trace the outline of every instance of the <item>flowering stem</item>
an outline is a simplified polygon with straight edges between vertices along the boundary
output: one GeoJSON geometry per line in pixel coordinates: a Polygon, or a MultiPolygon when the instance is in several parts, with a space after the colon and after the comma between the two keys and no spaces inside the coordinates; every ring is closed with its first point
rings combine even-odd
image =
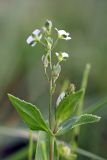
{"type": "MultiPolygon", "coordinates": [[[[50,128],[52,131],[52,113],[51,115],[52,109],[52,93],[53,83],[52,72],[52,68],[53,68],[52,64],[51,51],[50,52],[49,56],[50,54],[50,82],[49,80],[50,84],[49,93],[50,94],[49,107],[49,122],[50,128]]],[[[50,136],[50,160],[54,160],[54,137],[52,136],[50,136]]]]}
{"type": "Polygon", "coordinates": [[[52,129],[51,120],[52,114],[51,116],[52,104],[52,86],[53,88],[52,79],[52,64],[51,51],[50,52],[49,56],[50,54],[50,85],[49,92],[50,96],[49,105],[49,121],[50,129],[52,129]]]}

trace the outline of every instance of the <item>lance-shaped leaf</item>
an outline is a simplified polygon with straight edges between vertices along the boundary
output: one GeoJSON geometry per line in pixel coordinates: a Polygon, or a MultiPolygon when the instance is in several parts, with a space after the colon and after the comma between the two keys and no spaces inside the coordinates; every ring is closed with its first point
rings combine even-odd
{"type": "Polygon", "coordinates": [[[15,107],[17,111],[21,117],[31,130],[40,130],[45,131],[49,133],[51,133],[51,132],[48,126],[42,116],[40,111],[39,110],[36,106],[32,104],[19,99],[20,98],[16,98],[15,96],[8,94],[9,99],[14,107],[15,107]]]}
{"type": "Polygon", "coordinates": [[[101,118],[95,115],[89,114],[85,114],[80,116],[74,117],[68,120],[60,126],[58,130],[56,135],[63,135],[64,134],[75,127],[86,124],[91,123],[98,122],[100,119],[101,118]]]}
{"type": "Polygon", "coordinates": [[[58,125],[65,121],[65,120],[69,119],[75,110],[83,94],[83,90],[81,90],[75,93],[72,93],[66,97],[64,98],[63,99],[59,104],[56,109],[56,118],[58,125]]]}

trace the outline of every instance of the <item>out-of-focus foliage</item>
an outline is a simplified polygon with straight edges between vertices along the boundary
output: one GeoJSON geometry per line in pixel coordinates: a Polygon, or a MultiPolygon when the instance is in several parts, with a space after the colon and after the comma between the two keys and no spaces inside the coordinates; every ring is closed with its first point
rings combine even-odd
{"type": "MultiPolygon", "coordinates": [[[[57,92],[59,93],[60,86],[65,78],[68,79],[75,84],[78,89],[80,86],[80,82],[82,77],[82,73],[87,62],[90,62],[92,66],[87,93],[87,99],[84,106],[89,106],[92,102],[96,102],[100,98],[106,96],[107,90],[107,22],[107,1],[103,0],[84,0],[80,1],[70,0],[63,1],[59,0],[53,0],[55,1],[47,0],[0,0],[0,113],[1,111],[0,120],[0,125],[21,125],[20,121],[16,113],[11,106],[7,102],[7,98],[4,93],[10,92],[20,97],[31,101],[38,104],[43,107],[41,108],[43,113],[46,117],[47,110],[47,106],[48,96],[46,93],[48,89],[47,84],[44,77],[42,72],[41,55],[43,55],[43,51],[39,46],[35,48],[29,47],[26,43],[26,39],[33,30],[40,27],[47,18],[53,21],[54,24],[57,25],[58,29],[62,28],[70,32],[72,36],[72,40],[66,44],[62,42],[57,49],[61,50],[61,45],[70,54],[70,58],[67,62],[67,65],[63,67],[61,79],[60,77],[57,89],[58,88],[57,92]]],[[[107,109],[105,108],[98,113],[102,118],[101,122],[95,127],[91,126],[82,128],[80,136],[80,146],[95,153],[105,157],[106,159],[107,145],[107,129],[106,124],[107,118],[107,109]],[[93,137],[93,141],[90,141],[91,137],[93,137]],[[90,129],[90,133],[88,132],[90,129]]],[[[0,143],[4,144],[4,143],[8,142],[8,139],[0,137],[0,143]]]]}

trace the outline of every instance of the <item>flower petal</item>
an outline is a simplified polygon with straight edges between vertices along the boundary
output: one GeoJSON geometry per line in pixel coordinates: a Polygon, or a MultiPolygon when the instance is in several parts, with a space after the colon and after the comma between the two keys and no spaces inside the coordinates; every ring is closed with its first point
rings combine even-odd
{"type": "Polygon", "coordinates": [[[57,52],[55,53],[58,58],[59,54],[59,53],[57,52]]]}
{"type": "Polygon", "coordinates": [[[33,35],[38,36],[38,35],[41,31],[39,29],[35,29],[32,33],[33,35]]]}
{"type": "Polygon", "coordinates": [[[29,45],[34,46],[36,45],[36,41],[35,43],[33,36],[29,36],[26,41],[29,45]]]}
{"type": "Polygon", "coordinates": [[[32,32],[32,36],[34,37],[35,41],[40,41],[42,37],[41,30],[37,29],[32,32]]]}
{"type": "Polygon", "coordinates": [[[68,36],[69,35],[66,31],[62,30],[60,30],[57,32],[61,35],[67,35],[68,36]]]}
{"type": "Polygon", "coordinates": [[[72,38],[70,37],[67,37],[63,39],[67,40],[70,40],[72,38]]]}
{"type": "Polygon", "coordinates": [[[65,52],[62,52],[62,57],[64,58],[68,58],[69,56],[69,54],[65,52]]]}
{"type": "Polygon", "coordinates": [[[30,44],[34,41],[34,38],[31,36],[29,36],[26,41],[29,45],[30,44]]]}

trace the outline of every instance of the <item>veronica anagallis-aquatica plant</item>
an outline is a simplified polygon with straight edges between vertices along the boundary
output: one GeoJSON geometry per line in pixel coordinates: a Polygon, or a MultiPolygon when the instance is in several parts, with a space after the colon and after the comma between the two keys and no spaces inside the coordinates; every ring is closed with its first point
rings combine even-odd
{"type": "MultiPolygon", "coordinates": [[[[91,123],[97,122],[101,119],[98,116],[86,113],[82,114],[79,115],[75,114],[79,103],[84,94],[84,89],[79,90],[75,92],[75,86],[71,83],[64,91],[60,93],[59,97],[57,98],[56,105],[53,110],[53,98],[56,88],[56,83],[59,77],[61,70],[61,63],[66,63],[66,60],[68,60],[70,55],[64,51],[55,51],[56,45],[58,45],[58,42],[62,40],[66,42],[72,39],[69,33],[63,30],[60,30],[56,28],[54,28],[52,23],[50,20],[46,20],[45,24],[41,29],[37,29],[33,31],[29,37],[28,37],[26,42],[31,46],[34,47],[39,44],[42,46],[45,51],[45,53],[41,58],[45,75],[49,85],[49,95],[48,116],[48,120],[45,120],[42,114],[38,108],[37,106],[25,101],[18,98],[10,94],[8,94],[9,99],[12,104],[15,108],[21,117],[28,126],[30,130],[30,136],[31,134],[31,130],[38,131],[39,131],[37,144],[36,149],[35,160],[59,160],[59,150],[57,146],[59,145],[57,142],[58,137],[65,134],[71,130],[72,131],[75,127],[86,124],[91,123]],[[56,40],[53,35],[53,34],[53,29],[56,36],[56,40]]],[[[76,158],[73,154],[68,152],[70,160],[76,158]]],[[[32,158],[32,150],[30,147],[29,156],[29,160],[33,159],[32,158]]]]}

